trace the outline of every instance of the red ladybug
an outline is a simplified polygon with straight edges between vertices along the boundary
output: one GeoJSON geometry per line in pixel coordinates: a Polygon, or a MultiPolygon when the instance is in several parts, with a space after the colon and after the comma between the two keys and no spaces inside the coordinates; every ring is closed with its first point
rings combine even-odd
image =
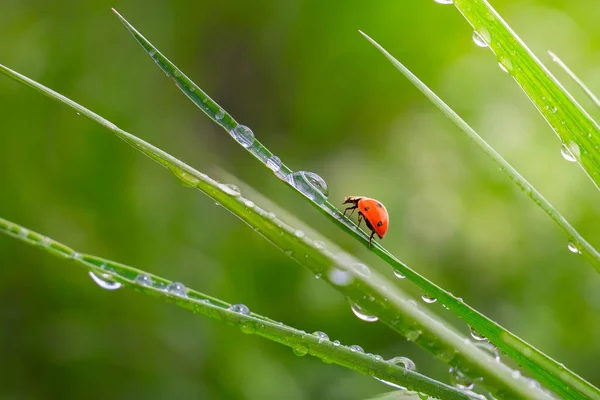
{"type": "Polygon", "coordinates": [[[351,196],[345,198],[343,204],[353,204],[344,210],[344,217],[347,211],[352,210],[352,212],[348,216],[349,218],[358,207],[358,227],[364,218],[367,226],[372,232],[369,239],[369,248],[375,234],[377,234],[380,239],[383,239],[387,231],[389,223],[389,217],[385,206],[377,200],[360,196],[351,196]]]}

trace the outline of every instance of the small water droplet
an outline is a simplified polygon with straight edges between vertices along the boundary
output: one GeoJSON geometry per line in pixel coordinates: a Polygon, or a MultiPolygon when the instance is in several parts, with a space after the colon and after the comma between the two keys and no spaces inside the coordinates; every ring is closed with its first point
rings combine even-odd
{"type": "Polygon", "coordinates": [[[453,0],[434,0],[436,3],[441,4],[453,4],[453,0]]]}
{"type": "Polygon", "coordinates": [[[406,333],[406,337],[408,341],[414,342],[415,341],[421,336],[422,332],[423,331],[416,329],[418,330],[413,330],[406,333]]]}
{"type": "Polygon", "coordinates": [[[575,242],[569,241],[568,244],[568,250],[573,253],[577,254],[581,254],[581,251],[579,247],[575,242]]]}
{"type": "Polygon", "coordinates": [[[473,327],[469,326],[469,328],[470,334],[472,338],[478,341],[483,341],[488,339],[483,335],[474,329],[473,327]]]}
{"type": "Polygon", "coordinates": [[[319,204],[323,204],[327,199],[329,193],[326,182],[318,175],[312,172],[302,171],[291,173],[287,178],[288,183],[304,195],[319,204]]]}
{"type": "Polygon", "coordinates": [[[405,277],[405,275],[404,275],[400,272],[398,270],[394,270],[393,272],[395,276],[399,279],[404,279],[405,277]]]}
{"type": "Polygon", "coordinates": [[[323,342],[324,341],[329,341],[329,337],[328,336],[325,332],[319,331],[315,331],[313,334],[313,335],[318,337],[319,339],[319,343],[323,342]]]}
{"type": "Polygon", "coordinates": [[[464,390],[470,390],[474,388],[474,383],[472,379],[457,368],[456,367],[452,367],[449,369],[450,379],[453,385],[459,389],[464,390]]]}
{"type": "Polygon", "coordinates": [[[46,237],[43,237],[41,241],[41,245],[44,247],[50,247],[51,243],[51,239],[50,238],[45,236],[46,237]]]}
{"type": "Polygon", "coordinates": [[[249,148],[255,141],[254,134],[250,128],[244,125],[238,125],[230,131],[230,135],[239,143],[245,148],[249,148]]]}
{"type": "Polygon", "coordinates": [[[187,288],[180,282],[172,282],[167,285],[166,290],[170,293],[177,296],[184,297],[187,295],[187,288]]]}
{"type": "MultiPolygon", "coordinates": [[[[474,31],[472,37],[473,40],[475,44],[479,47],[487,47],[488,45],[489,39],[487,40],[484,38],[482,34],[477,31],[474,31]]],[[[489,37],[489,32],[488,35],[489,37]]]]}
{"type": "Polygon", "coordinates": [[[520,371],[515,369],[515,370],[512,371],[511,376],[514,379],[519,379],[521,377],[521,373],[520,371]]]}
{"type": "Polygon", "coordinates": [[[353,266],[356,272],[361,275],[365,277],[369,277],[371,274],[370,270],[365,264],[359,263],[355,263],[357,264],[353,264],[353,266]]]}
{"type": "Polygon", "coordinates": [[[153,57],[155,57],[153,56],[157,53],[156,52],[155,50],[151,50],[149,53],[150,56],[153,57]]]}
{"type": "Polygon", "coordinates": [[[299,344],[293,347],[293,353],[297,356],[305,356],[308,352],[308,346],[304,344],[299,344]]]}
{"type": "Polygon", "coordinates": [[[364,351],[362,347],[358,345],[351,345],[349,347],[351,351],[356,352],[364,353],[364,351]]]}
{"type": "Polygon", "coordinates": [[[332,342],[335,347],[340,346],[340,341],[338,340],[336,340],[332,342]]]}
{"type": "Polygon", "coordinates": [[[150,286],[152,286],[153,282],[152,278],[149,275],[145,274],[141,273],[143,274],[138,274],[135,279],[135,281],[143,285],[150,286]]]}
{"type": "Polygon", "coordinates": [[[507,73],[510,73],[512,70],[512,63],[509,59],[505,57],[501,57],[500,59],[499,57],[499,62],[498,64],[501,70],[507,73]]]}
{"type": "Polygon", "coordinates": [[[360,319],[367,322],[374,322],[378,321],[378,317],[370,314],[364,309],[357,304],[353,302],[350,302],[352,312],[360,319]]]}
{"type": "Polygon", "coordinates": [[[382,361],[383,359],[384,358],[380,355],[374,355],[374,358],[379,361],[382,361]]]}
{"type": "Polygon", "coordinates": [[[567,144],[562,144],[561,149],[561,154],[564,159],[570,162],[576,162],[580,156],[580,151],[579,146],[574,142],[572,141],[567,144]]]}
{"type": "Polygon", "coordinates": [[[250,315],[250,311],[248,307],[246,305],[242,304],[232,304],[228,309],[228,310],[244,315],[250,315]]]}
{"type": "Polygon", "coordinates": [[[335,268],[334,268],[330,270],[329,275],[329,280],[334,284],[338,286],[345,286],[352,282],[353,277],[352,274],[347,271],[345,271],[335,268]]]}
{"type": "Polygon", "coordinates": [[[305,237],[305,233],[301,230],[296,230],[294,233],[296,237],[300,238],[304,238],[305,237]]]}
{"type": "Polygon", "coordinates": [[[250,200],[246,199],[244,201],[245,206],[249,208],[251,208],[255,207],[255,203],[250,200]]]}
{"type": "Polygon", "coordinates": [[[500,356],[498,351],[496,347],[490,343],[488,342],[477,342],[479,343],[475,343],[475,346],[492,356],[496,362],[500,362],[500,356]]]}
{"type": "Polygon", "coordinates": [[[96,275],[93,271],[89,271],[90,276],[96,284],[102,288],[108,290],[115,290],[121,288],[122,284],[118,282],[110,280],[111,276],[107,274],[102,274],[96,275]]]}
{"type": "Polygon", "coordinates": [[[398,365],[408,370],[412,371],[416,371],[416,364],[410,359],[406,357],[399,356],[391,359],[386,362],[388,363],[398,365]]]}
{"type": "Polygon", "coordinates": [[[421,297],[424,302],[430,304],[434,303],[438,300],[434,297],[430,296],[427,294],[423,294],[421,297]]]}
{"type": "Polygon", "coordinates": [[[267,161],[267,165],[272,171],[277,172],[281,169],[281,165],[282,165],[281,161],[279,158],[279,157],[272,155],[267,161]]]}
{"type": "Polygon", "coordinates": [[[81,254],[77,252],[75,252],[72,254],[72,258],[76,260],[81,260],[82,258],[81,254]]]}
{"type": "Polygon", "coordinates": [[[323,276],[322,275],[321,273],[317,273],[315,276],[316,279],[319,279],[323,276]]]}
{"type": "Polygon", "coordinates": [[[241,193],[239,188],[236,186],[232,184],[222,184],[218,186],[227,194],[235,197],[240,196],[241,193]]]}
{"type": "Polygon", "coordinates": [[[325,246],[324,242],[320,241],[315,241],[313,244],[314,247],[318,249],[323,249],[325,246]]]}
{"type": "Polygon", "coordinates": [[[196,177],[188,173],[177,168],[172,168],[171,170],[180,180],[183,185],[187,187],[192,187],[196,186],[199,182],[200,180],[196,177]]]}
{"type": "Polygon", "coordinates": [[[215,118],[217,121],[222,119],[223,117],[224,119],[225,114],[224,110],[219,108],[215,114],[215,118]]]}

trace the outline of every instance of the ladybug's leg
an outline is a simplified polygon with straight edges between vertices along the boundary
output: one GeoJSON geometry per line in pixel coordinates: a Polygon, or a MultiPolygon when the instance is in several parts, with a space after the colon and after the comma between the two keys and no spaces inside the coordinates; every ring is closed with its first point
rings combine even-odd
{"type": "Polygon", "coordinates": [[[364,217],[362,213],[362,212],[359,211],[358,218],[358,227],[360,227],[360,225],[364,217]]]}
{"type": "Polygon", "coordinates": [[[375,234],[375,231],[373,231],[370,236],[369,241],[369,249],[372,245],[372,240],[375,234]]]}
{"type": "Polygon", "coordinates": [[[346,216],[346,212],[350,210],[352,210],[350,214],[349,213],[348,217],[351,217],[353,213],[354,213],[358,206],[356,205],[349,207],[344,210],[344,216],[346,216]]]}

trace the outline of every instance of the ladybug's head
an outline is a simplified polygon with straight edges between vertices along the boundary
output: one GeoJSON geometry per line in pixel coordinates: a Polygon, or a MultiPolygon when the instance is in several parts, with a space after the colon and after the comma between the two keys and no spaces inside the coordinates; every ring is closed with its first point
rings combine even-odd
{"type": "Polygon", "coordinates": [[[348,203],[357,205],[358,201],[363,197],[359,196],[347,196],[349,197],[345,197],[344,200],[343,204],[348,204],[348,203]]]}

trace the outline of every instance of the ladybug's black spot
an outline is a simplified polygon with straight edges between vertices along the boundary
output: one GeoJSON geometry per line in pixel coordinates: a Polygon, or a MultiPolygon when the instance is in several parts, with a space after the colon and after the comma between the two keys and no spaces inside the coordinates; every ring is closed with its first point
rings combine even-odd
{"type": "Polygon", "coordinates": [[[378,227],[381,227],[383,224],[382,220],[381,222],[380,220],[377,224],[378,227]]]}
{"type": "Polygon", "coordinates": [[[367,206],[366,208],[365,206],[365,211],[367,211],[371,208],[367,206]]]}
{"type": "Polygon", "coordinates": [[[379,208],[383,208],[383,205],[381,203],[377,203],[377,207],[379,208]]]}

